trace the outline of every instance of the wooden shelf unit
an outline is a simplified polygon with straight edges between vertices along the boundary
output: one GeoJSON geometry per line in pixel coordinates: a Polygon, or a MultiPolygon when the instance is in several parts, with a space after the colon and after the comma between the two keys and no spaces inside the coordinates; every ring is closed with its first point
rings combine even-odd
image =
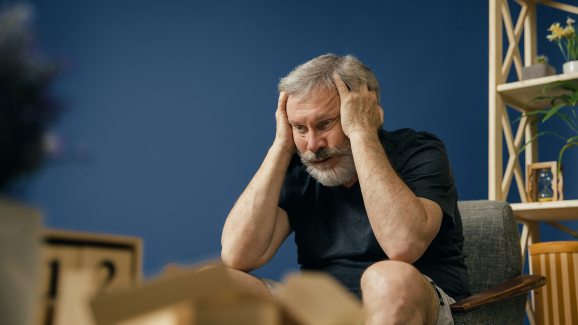
{"type": "MultiPolygon", "coordinates": [[[[527,203],[525,181],[518,157],[518,153],[522,145],[538,133],[537,125],[532,126],[535,116],[523,117],[520,121],[517,130],[513,131],[506,107],[508,106],[523,113],[529,111],[547,108],[549,104],[548,100],[537,101],[525,107],[526,103],[535,97],[542,95],[543,86],[551,81],[568,80],[578,84],[578,73],[558,75],[521,81],[521,71],[524,66],[532,66],[537,56],[537,41],[538,33],[536,19],[538,4],[555,8],[578,15],[578,7],[547,0],[513,0],[522,8],[515,22],[511,15],[508,0],[489,0],[489,104],[488,199],[506,201],[512,180],[514,180],[522,203],[512,204],[515,215],[523,226],[521,238],[522,253],[524,257],[528,246],[540,241],[539,222],[578,220],[578,200],[571,200],[555,202],[527,203]],[[513,65],[519,81],[509,83],[505,82],[513,65]],[[505,137],[509,157],[506,166],[503,166],[503,141],[505,137]],[[524,39],[524,55],[523,59],[518,45],[523,33],[524,39]],[[504,26],[509,45],[506,50],[503,49],[503,32],[504,26]]],[[[525,164],[537,163],[538,155],[538,144],[536,140],[525,148],[525,164]]],[[[526,311],[531,324],[536,325],[532,303],[528,300],[526,311]]],[[[546,31],[540,31],[540,37],[546,37],[546,31]]]]}
{"type": "Polygon", "coordinates": [[[510,204],[517,218],[522,222],[537,222],[560,221],[572,221],[578,219],[578,200],[562,200],[564,201],[542,202],[520,203],[510,204]]]}

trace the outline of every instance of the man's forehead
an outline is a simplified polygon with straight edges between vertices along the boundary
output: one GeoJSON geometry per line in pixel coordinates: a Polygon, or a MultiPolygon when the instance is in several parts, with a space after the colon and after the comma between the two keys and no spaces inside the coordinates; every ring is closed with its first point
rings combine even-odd
{"type": "Polygon", "coordinates": [[[340,106],[340,101],[337,92],[323,91],[318,91],[310,93],[310,95],[304,98],[300,98],[297,96],[289,96],[287,103],[287,114],[291,123],[291,118],[297,118],[306,116],[315,120],[320,120],[333,117],[339,114],[340,106]]]}

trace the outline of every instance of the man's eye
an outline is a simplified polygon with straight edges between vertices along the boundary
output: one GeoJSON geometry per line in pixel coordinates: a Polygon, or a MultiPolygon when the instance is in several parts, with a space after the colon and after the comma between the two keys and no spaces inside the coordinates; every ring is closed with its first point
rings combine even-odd
{"type": "Polygon", "coordinates": [[[328,121],[324,121],[323,120],[322,125],[324,128],[328,128],[333,125],[334,120],[330,120],[328,121]]]}
{"type": "Polygon", "coordinates": [[[296,126],[294,127],[298,132],[302,132],[305,131],[305,128],[302,126],[296,126]]]}

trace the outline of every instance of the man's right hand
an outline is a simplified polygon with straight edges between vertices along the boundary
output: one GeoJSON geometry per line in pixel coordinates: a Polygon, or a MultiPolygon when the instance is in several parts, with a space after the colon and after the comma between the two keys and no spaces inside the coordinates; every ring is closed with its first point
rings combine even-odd
{"type": "Polygon", "coordinates": [[[276,116],[277,126],[275,144],[288,151],[293,155],[296,151],[296,147],[293,138],[292,129],[287,117],[286,106],[288,96],[285,92],[280,92],[278,103],[278,107],[275,116],[276,116]]]}

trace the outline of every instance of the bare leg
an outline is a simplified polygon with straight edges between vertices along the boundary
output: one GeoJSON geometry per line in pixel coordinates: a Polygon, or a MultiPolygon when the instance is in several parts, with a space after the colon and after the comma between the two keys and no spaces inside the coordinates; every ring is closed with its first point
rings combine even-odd
{"type": "Polygon", "coordinates": [[[438,299],[432,286],[413,266],[407,263],[388,260],[376,263],[369,267],[362,276],[361,282],[363,303],[366,316],[366,325],[402,324],[421,325],[432,325],[436,323],[439,310],[438,299]]]}

